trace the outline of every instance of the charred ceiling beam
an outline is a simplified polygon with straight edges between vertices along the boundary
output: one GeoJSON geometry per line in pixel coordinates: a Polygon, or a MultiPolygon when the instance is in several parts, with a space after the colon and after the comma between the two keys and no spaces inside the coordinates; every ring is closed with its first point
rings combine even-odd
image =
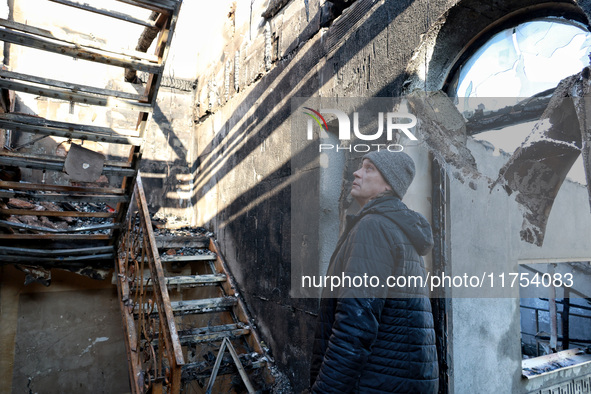
{"type": "MultiPolygon", "coordinates": [[[[161,25],[157,25],[157,22],[155,22],[153,26],[145,27],[139,39],[135,50],[139,52],[147,52],[152,43],[157,36],[160,31],[161,25]]],[[[135,69],[127,68],[125,71],[125,81],[133,83],[138,83],[137,72],[135,69]]],[[[153,11],[148,19],[151,21],[157,21],[158,18],[161,14],[155,11],[153,11]]]]}
{"type": "Polygon", "coordinates": [[[513,106],[508,106],[499,110],[487,112],[481,109],[476,111],[472,117],[470,117],[466,123],[467,135],[473,135],[484,131],[495,130],[521,123],[538,120],[542,116],[550,101],[550,97],[531,97],[513,106]]]}

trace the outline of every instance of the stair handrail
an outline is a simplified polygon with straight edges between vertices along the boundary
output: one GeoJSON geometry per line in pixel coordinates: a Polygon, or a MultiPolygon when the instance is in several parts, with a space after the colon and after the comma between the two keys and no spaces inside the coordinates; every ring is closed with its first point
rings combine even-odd
{"type": "Polygon", "coordinates": [[[117,263],[118,278],[117,283],[123,317],[132,393],[156,392],[180,393],[181,385],[181,370],[184,363],[184,359],[165,280],[163,267],[158,253],[140,173],[138,172],[118,246],[117,263]],[[149,279],[143,278],[147,268],[150,274],[149,279]],[[146,290],[150,283],[151,291],[146,290]]]}

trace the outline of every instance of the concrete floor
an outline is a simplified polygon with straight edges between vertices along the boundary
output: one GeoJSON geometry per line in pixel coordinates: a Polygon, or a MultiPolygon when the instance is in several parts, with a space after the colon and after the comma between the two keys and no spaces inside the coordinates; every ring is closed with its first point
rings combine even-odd
{"type": "Polygon", "coordinates": [[[48,289],[36,284],[23,287],[20,272],[11,267],[3,266],[0,299],[1,314],[0,325],[0,362],[2,366],[0,393],[129,393],[127,360],[118,301],[115,289],[109,281],[95,281],[65,272],[54,274],[52,285],[48,289]]]}

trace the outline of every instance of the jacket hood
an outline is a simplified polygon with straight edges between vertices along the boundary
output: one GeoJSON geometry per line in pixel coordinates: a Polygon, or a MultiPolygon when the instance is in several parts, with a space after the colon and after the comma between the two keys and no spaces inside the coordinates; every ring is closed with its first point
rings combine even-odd
{"type": "Polygon", "coordinates": [[[409,239],[419,255],[423,256],[429,253],[434,244],[432,232],[430,224],[424,216],[417,212],[410,210],[398,197],[387,195],[369,201],[357,215],[358,219],[367,214],[379,214],[384,216],[399,226],[409,239]]]}

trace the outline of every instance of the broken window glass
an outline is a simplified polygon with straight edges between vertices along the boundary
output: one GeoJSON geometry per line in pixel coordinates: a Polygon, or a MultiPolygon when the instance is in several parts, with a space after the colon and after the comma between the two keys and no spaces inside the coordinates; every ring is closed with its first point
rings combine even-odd
{"type": "MultiPolygon", "coordinates": [[[[459,110],[469,122],[474,116],[492,114],[519,104],[532,97],[545,97],[549,100],[553,90],[561,80],[579,72],[589,64],[589,54],[591,50],[591,34],[584,25],[578,22],[558,17],[549,17],[523,23],[495,34],[466,61],[458,69],[451,81],[448,94],[454,97],[459,110]]],[[[477,133],[472,135],[474,139],[492,143],[498,156],[500,150],[510,154],[520,146],[531,131],[536,122],[528,118],[507,126],[477,133]]],[[[580,157],[573,166],[567,177],[571,180],[586,185],[582,158],[580,157]]]]}
{"type": "Polygon", "coordinates": [[[491,38],[470,57],[459,69],[451,82],[450,96],[463,98],[482,97],[529,97],[555,87],[562,79],[579,72],[589,64],[589,55],[591,44],[591,35],[582,24],[566,19],[553,17],[523,23],[515,27],[499,32],[491,38]]]}

